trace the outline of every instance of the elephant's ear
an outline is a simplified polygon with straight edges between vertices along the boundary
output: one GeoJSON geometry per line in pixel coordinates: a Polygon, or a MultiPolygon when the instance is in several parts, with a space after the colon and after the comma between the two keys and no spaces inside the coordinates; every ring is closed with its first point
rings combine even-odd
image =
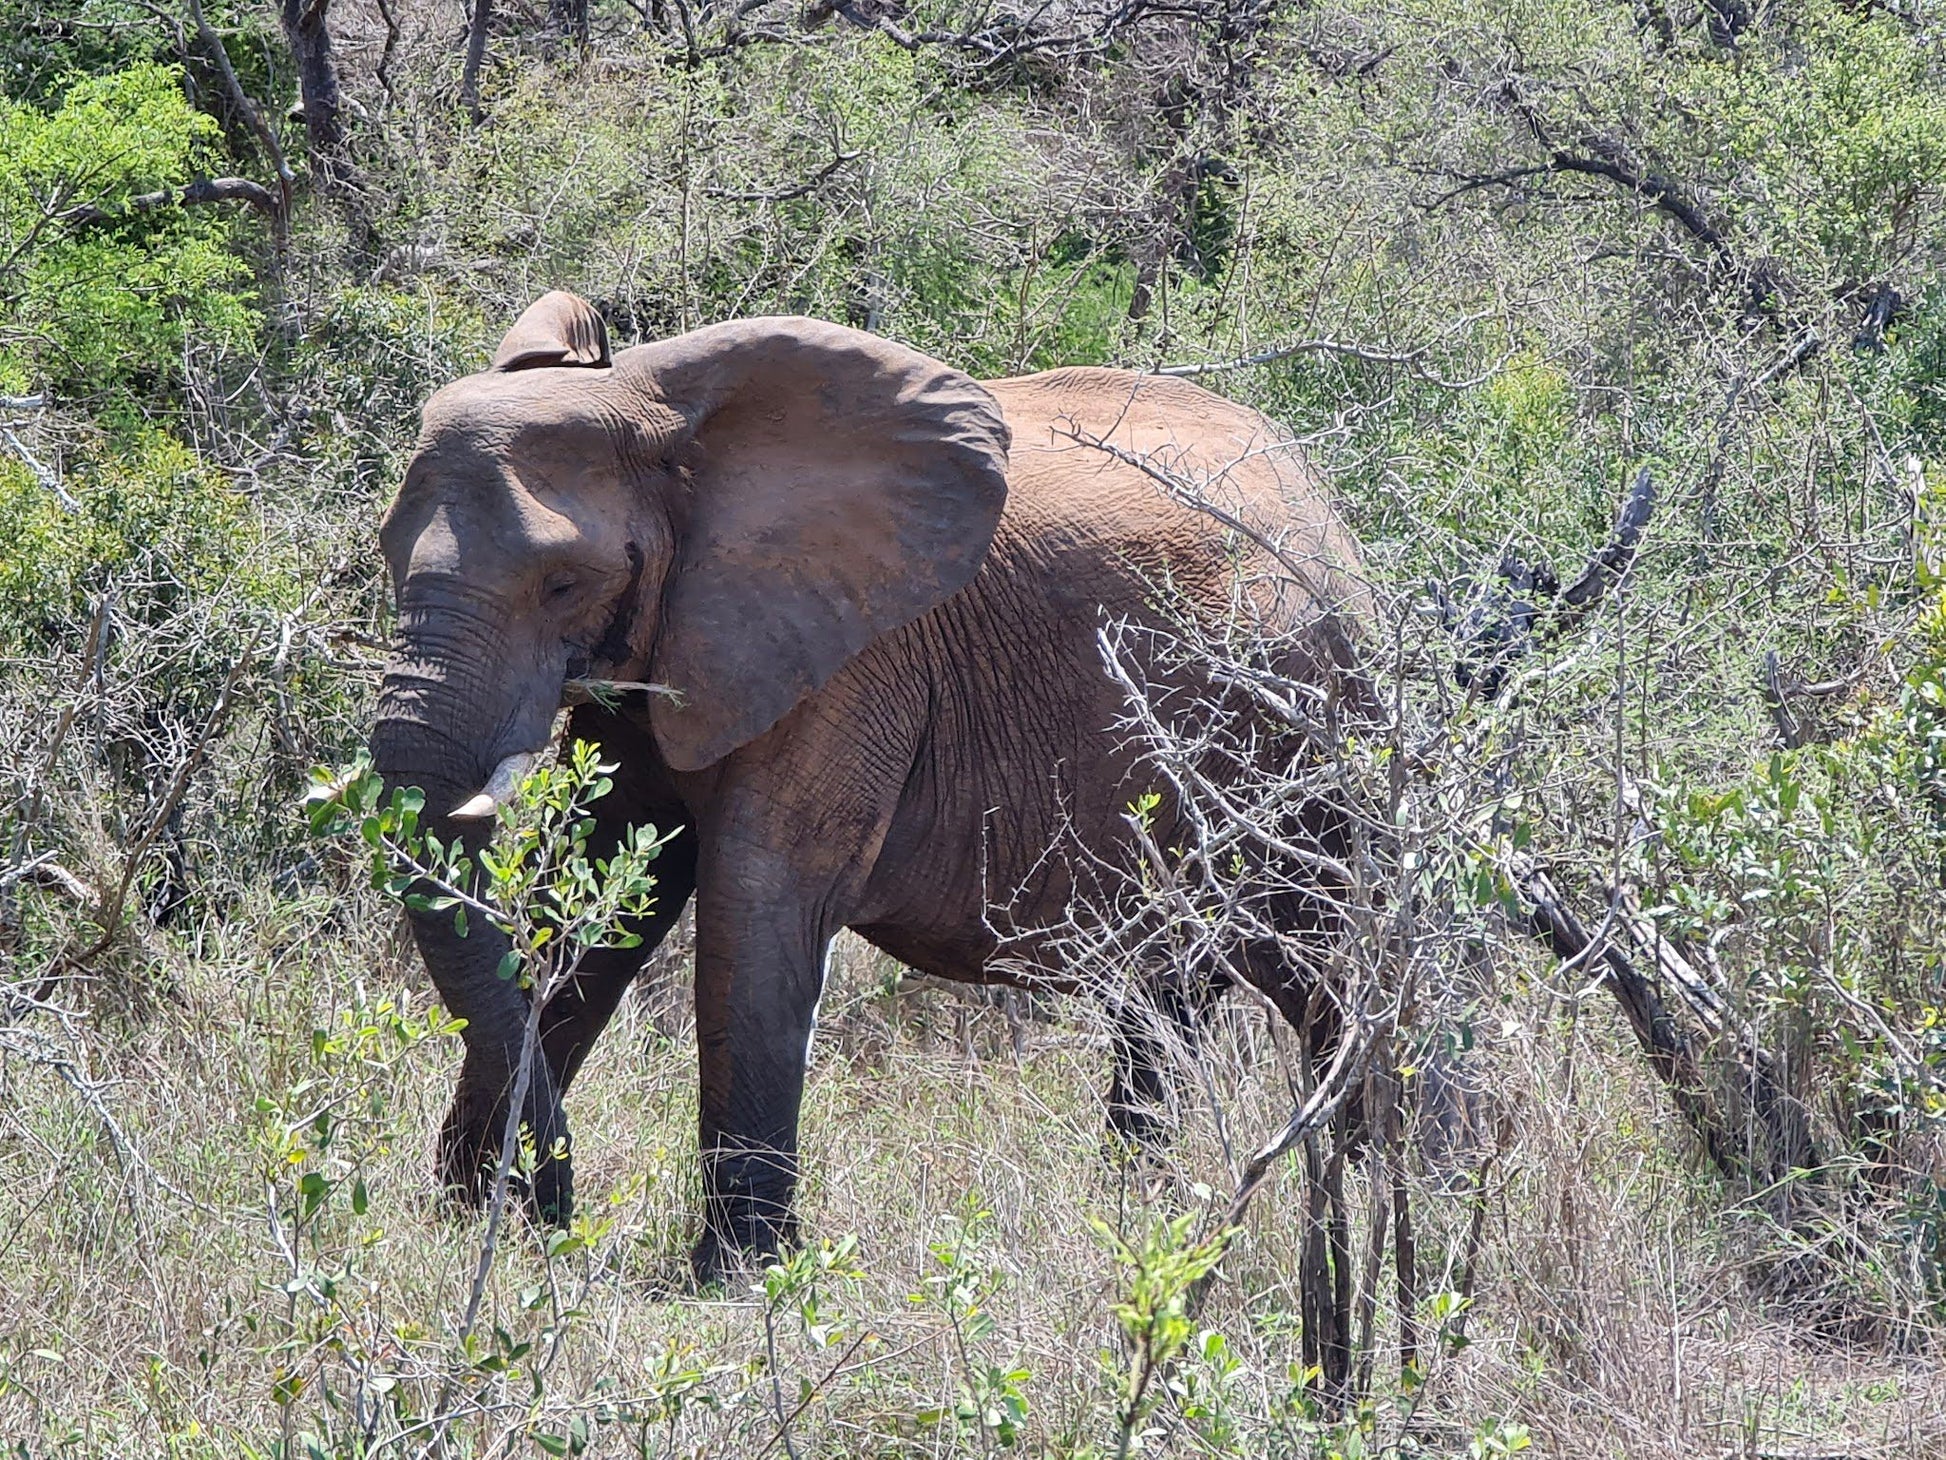
{"type": "Polygon", "coordinates": [[[607,367],[612,362],[605,324],[591,304],[571,293],[557,289],[546,294],[527,309],[504,336],[493,358],[492,369],[504,372],[547,366],[607,367]]]}
{"type": "Polygon", "coordinates": [[[690,475],[687,500],[674,503],[677,546],[653,653],[652,676],[681,697],[655,700],[651,713],[665,757],[679,771],[705,767],[764,732],[873,639],[914,619],[967,584],[985,555],[1004,505],[1009,431],[992,396],[971,378],[919,353],[864,333],[804,318],[763,318],[723,324],[624,353],[618,365],[683,416],[692,434],[678,456],[690,475]]]}

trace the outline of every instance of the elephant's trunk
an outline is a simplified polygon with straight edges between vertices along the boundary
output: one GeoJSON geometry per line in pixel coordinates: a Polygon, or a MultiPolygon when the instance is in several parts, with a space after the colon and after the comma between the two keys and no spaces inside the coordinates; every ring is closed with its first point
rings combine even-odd
{"type": "MultiPolygon", "coordinates": [[[[464,938],[456,930],[453,910],[439,911],[414,911],[410,915],[415,937],[440,996],[451,1014],[465,1019],[469,1064],[483,1059],[508,1076],[518,1055],[527,1002],[515,983],[495,976],[508,944],[505,934],[482,918],[469,919],[464,938]]],[[[407,718],[381,717],[371,738],[375,768],[388,786],[417,786],[426,796],[422,829],[445,844],[457,840],[473,851],[487,840],[491,824],[455,821],[442,811],[457,805],[479,784],[464,751],[448,736],[407,718]]]]}
{"type": "MultiPolygon", "coordinates": [[[[499,1153],[508,1093],[515,1083],[529,1009],[528,996],[516,980],[502,976],[502,962],[511,945],[506,935],[484,917],[469,917],[462,935],[451,908],[410,913],[415,940],[445,1008],[465,1022],[466,1060],[441,1139],[441,1173],[447,1186],[474,1200],[483,1194],[499,1153]]],[[[424,831],[475,854],[492,834],[491,807],[478,812],[482,791],[496,727],[525,718],[518,711],[498,717],[478,693],[481,679],[460,665],[431,672],[408,636],[408,654],[396,662],[383,687],[371,748],[375,768],[387,786],[417,786],[425,793],[424,831]]],[[[558,1098],[544,1061],[537,1058],[522,1114],[543,1154],[566,1132],[558,1098]]],[[[534,1177],[533,1200],[542,1215],[565,1219],[568,1201],[565,1163],[545,1163],[534,1177]]],[[[496,802],[516,785],[524,765],[494,797],[496,802]]]]}

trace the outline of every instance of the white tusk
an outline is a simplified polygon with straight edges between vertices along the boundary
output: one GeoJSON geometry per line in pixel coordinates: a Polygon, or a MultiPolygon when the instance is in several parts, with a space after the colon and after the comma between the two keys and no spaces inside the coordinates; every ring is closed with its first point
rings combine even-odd
{"type": "Polygon", "coordinates": [[[474,820],[491,817],[502,803],[511,796],[536,762],[538,756],[529,752],[519,752],[507,757],[494,769],[484,789],[450,812],[451,819],[474,820]]]}

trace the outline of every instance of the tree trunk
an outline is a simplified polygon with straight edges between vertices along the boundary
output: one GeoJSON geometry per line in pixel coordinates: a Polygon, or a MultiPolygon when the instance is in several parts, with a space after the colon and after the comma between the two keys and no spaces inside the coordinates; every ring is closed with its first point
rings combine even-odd
{"type": "Polygon", "coordinates": [[[283,0],[281,13],[283,29],[296,61],[300,96],[313,172],[318,181],[328,186],[342,181],[346,169],[341,93],[327,13],[329,0],[283,0]]]}
{"type": "Polygon", "coordinates": [[[484,60],[488,30],[491,22],[492,0],[474,0],[461,81],[460,100],[471,120],[477,123],[483,118],[479,100],[479,79],[484,60]]]}
{"type": "Polygon", "coordinates": [[[589,0],[548,0],[549,27],[578,47],[585,47],[589,41],[589,0]]]}

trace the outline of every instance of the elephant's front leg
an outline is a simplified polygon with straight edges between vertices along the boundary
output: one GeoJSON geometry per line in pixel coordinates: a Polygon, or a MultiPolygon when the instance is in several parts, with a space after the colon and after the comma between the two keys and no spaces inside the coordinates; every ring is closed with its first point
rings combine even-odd
{"type": "MultiPolygon", "coordinates": [[[[541,1043],[555,1086],[564,1097],[630,984],[676,924],[695,884],[695,836],[684,826],[665,845],[651,867],[655,880],[654,904],[645,916],[627,921],[624,928],[640,940],[633,948],[598,950],[587,955],[575,978],[555,994],[542,1014],[541,1043]]],[[[599,822],[589,844],[590,858],[607,858],[619,840],[599,822]]],[[[680,823],[673,812],[639,817],[661,828],[680,823]]]]}
{"type": "Polygon", "coordinates": [[[706,888],[699,891],[697,919],[696,1007],[700,1074],[699,1132],[706,1205],[704,1232],[692,1256],[698,1282],[713,1282],[736,1253],[772,1254],[794,1244],[799,1112],[828,936],[792,900],[753,907],[739,898],[711,897],[706,888]]]}
{"type": "MultiPolygon", "coordinates": [[[[572,1163],[563,1097],[639,969],[677,921],[694,885],[695,837],[686,828],[669,841],[653,865],[657,883],[651,912],[625,926],[642,941],[632,948],[603,948],[587,954],[573,981],[555,993],[540,1014],[538,1058],[534,1059],[523,1119],[540,1159],[527,1184],[531,1212],[545,1223],[565,1223],[573,1214],[572,1163]]],[[[441,1134],[441,1184],[464,1202],[477,1206],[489,1191],[502,1153],[508,1093],[516,1082],[528,1002],[510,982],[476,976],[456,987],[440,983],[448,1007],[463,1014],[486,998],[498,999],[497,1017],[468,1024],[466,1061],[441,1134]],[[489,1027],[503,1031],[497,1040],[483,1037],[489,1027]]],[[[593,860],[610,857],[630,817],[618,806],[590,837],[585,853],[593,860]]],[[[476,923],[471,933],[496,960],[507,944],[476,923]]],[[[666,809],[659,814],[637,813],[636,819],[667,827],[680,819],[666,809]]]]}
{"type": "MultiPolygon", "coordinates": [[[[539,1016],[539,1058],[534,1061],[523,1117],[539,1158],[529,1189],[531,1210],[542,1221],[565,1222],[572,1214],[572,1163],[562,1099],[642,964],[675,925],[695,886],[697,841],[646,730],[623,717],[585,707],[574,712],[569,738],[595,742],[614,767],[612,792],[592,805],[593,826],[582,853],[592,864],[611,858],[631,828],[648,822],[671,836],[650,866],[656,883],[652,909],[625,925],[640,941],[632,948],[602,948],[586,954],[574,979],[555,993],[539,1016]]],[[[426,957],[450,1009],[469,1018],[467,1059],[441,1135],[441,1171],[445,1188],[477,1205],[489,1189],[501,1155],[509,1090],[516,1080],[528,1003],[514,985],[497,977],[498,958],[507,948],[505,937],[475,921],[470,939],[439,957],[429,946],[426,957]],[[471,948],[468,962],[459,962],[461,947],[471,948]]]]}
{"type": "Polygon", "coordinates": [[[610,768],[611,791],[591,804],[592,826],[582,854],[592,865],[611,858],[633,829],[648,825],[667,838],[649,867],[655,884],[652,905],[644,917],[627,921],[626,930],[640,940],[633,949],[600,949],[587,955],[574,981],[557,992],[542,1015],[541,1037],[549,1071],[558,1090],[565,1095],[630,984],[678,920],[696,885],[697,841],[689,813],[676,796],[648,727],[627,714],[585,705],[573,710],[567,729],[566,740],[595,744],[610,768]]]}
{"type": "MultiPolygon", "coordinates": [[[[453,928],[450,912],[414,914],[417,941],[448,1013],[467,1021],[463,1036],[465,1054],[457,1085],[440,1131],[438,1170],[443,1191],[464,1205],[478,1206],[490,1192],[501,1151],[509,1095],[516,1085],[530,1003],[518,986],[497,976],[498,960],[508,946],[504,935],[477,920],[465,938],[453,928]]],[[[550,1152],[567,1135],[557,1085],[544,1060],[534,1062],[521,1116],[539,1151],[550,1152]]],[[[565,1162],[544,1161],[534,1174],[527,1196],[535,1215],[545,1221],[566,1221],[572,1206],[571,1177],[565,1162]]]]}

